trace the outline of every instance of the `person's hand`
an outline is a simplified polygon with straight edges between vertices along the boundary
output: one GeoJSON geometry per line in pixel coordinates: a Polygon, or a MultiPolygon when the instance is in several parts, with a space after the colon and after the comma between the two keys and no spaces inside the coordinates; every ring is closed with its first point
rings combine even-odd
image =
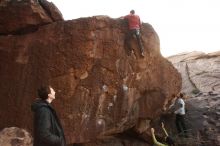
{"type": "Polygon", "coordinates": [[[164,123],[162,121],[161,125],[163,129],[164,127],[164,123]]]}
{"type": "Polygon", "coordinates": [[[177,98],[180,97],[181,92],[180,91],[177,95],[177,98]]]}
{"type": "Polygon", "coordinates": [[[151,133],[154,134],[154,128],[151,128],[151,133]]]}

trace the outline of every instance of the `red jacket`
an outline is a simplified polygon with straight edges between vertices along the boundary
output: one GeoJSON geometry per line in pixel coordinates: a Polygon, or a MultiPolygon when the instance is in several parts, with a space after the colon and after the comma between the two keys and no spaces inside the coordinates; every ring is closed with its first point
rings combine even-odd
{"type": "Polygon", "coordinates": [[[124,18],[128,20],[129,28],[130,29],[140,29],[141,24],[140,19],[141,18],[137,15],[133,14],[128,14],[130,15],[126,15],[124,18]]]}

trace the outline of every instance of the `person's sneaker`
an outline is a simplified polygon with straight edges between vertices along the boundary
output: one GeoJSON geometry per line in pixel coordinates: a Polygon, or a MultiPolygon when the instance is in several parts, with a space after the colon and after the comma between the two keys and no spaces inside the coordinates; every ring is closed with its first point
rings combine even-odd
{"type": "Polygon", "coordinates": [[[144,57],[144,53],[142,51],[141,56],[144,57]]]}

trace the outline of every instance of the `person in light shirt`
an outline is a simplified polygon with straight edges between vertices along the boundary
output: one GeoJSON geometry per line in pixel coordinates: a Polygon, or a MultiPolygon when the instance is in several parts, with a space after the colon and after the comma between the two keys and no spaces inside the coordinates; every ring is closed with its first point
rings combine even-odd
{"type": "Polygon", "coordinates": [[[187,136],[187,130],[185,124],[185,103],[183,99],[183,95],[184,94],[180,93],[177,98],[175,104],[175,112],[174,112],[176,116],[176,120],[175,121],[177,130],[179,135],[183,135],[183,133],[186,138],[187,136]]]}

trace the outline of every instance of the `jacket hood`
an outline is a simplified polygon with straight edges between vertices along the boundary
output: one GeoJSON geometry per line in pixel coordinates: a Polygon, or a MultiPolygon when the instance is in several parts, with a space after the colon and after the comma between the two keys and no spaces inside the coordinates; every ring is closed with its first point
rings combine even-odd
{"type": "Polygon", "coordinates": [[[40,99],[38,99],[35,101],[34,102],[31,106],[31,109],[34,113],[35,112],[40,108],[44,106],[47,107],[49,106],[49,103],[46,103],[48,102],[40,99]]]}

